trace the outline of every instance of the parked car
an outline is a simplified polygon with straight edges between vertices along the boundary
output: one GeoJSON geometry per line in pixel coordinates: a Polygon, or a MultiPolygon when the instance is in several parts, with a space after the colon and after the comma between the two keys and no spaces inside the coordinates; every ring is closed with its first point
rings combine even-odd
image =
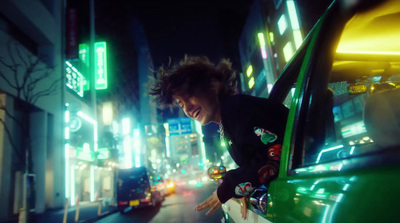
{"type": "Polygon", "coordinates": [[[264,187],[257,188],[250,197],[247,221],[241,219],[240,205],[236,199],[231,199],[223,205],[224,222],[391,222],[399,222],[400,171],[400,5],[398,0],[387,1],[351,1],[334,1],[307,36],[302,46],[285,68],[276,82],[270,94],[270,98],[281,102],[290,101],[287,105],[290,109],[281,156],[280,171],[277,178],[264,187]]]}
{"type": "Polygon", "coordinates": [[[118,210],[123,214],[128,207],[136,208],[145,207],[155,207],[161,204],[164,198],[160,192],[157,187],[157,181],[153,174],[144,167],[137,167],[139,168],[125,169],[120,169],[118,172],[117,200],[118,210]]]}

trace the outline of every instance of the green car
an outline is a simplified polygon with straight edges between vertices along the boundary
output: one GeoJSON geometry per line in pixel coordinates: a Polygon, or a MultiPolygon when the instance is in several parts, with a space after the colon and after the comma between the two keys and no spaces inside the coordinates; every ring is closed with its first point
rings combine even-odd
{"type": "Polygon", "coordinates": [[[266,187],[256,189],[250,197],[247,220],[242,220],[239,203],[233,198],[223,205],[226,222],[339,222],[374,222],[378,223],[400,222],[400,0],[388,1],[334,1],[309,33],[302,46],[285,68],[271,91],[270,97],[287,105],[290,109],[281,157],[279,176],[266,187]]]}

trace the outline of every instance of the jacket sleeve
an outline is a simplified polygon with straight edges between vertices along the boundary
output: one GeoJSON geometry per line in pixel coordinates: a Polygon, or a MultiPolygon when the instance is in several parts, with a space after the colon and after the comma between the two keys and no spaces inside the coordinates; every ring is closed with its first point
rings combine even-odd
{"type": "Polygon", "coordinates": [[[246,106],[234,107],[225,118],[227,128],[226,131],[232,141],[230,151],[231,155],[239,167],[236,169],[228,171],[224,178],[222,183],[217,190],[217,194],[220,201],[224,203],[232,197],[237,198],[249,195],[256,188],[262,184],[266,184],[276,177],[279,170],[280,151],[287,117],[287,109],[282,107],[277,106],[269,107],[269,109],[263,109],[258,106],[247,104],[246,106]],[[264,132],[270,132],[277,135],[277,138],[271,142],[266,143],[259,131],[264,132]]]}
{"type": "MultiPolygon", "coordinates": [[[[228,171],[224,178],[222,183],[217,189],[217,195],[221,203],[225,203],[227,201],[231,198],[239,198],[250,195],[253,190],[262,184],[258,181],[258,171],[252,168],[250,168],[243,166],[236,169],[228,171]]],[[[272,177],[275,175],[271,176],[272,177]]]]}
{"type": "Polygon", "coordinates": [[[277,176],[279,169],[279,161],[270,159],[263,163],[255,162],[249,165],[244,165],[235,169],[228,171],[224,177],[222,183],[217,189],[217,195],[221,203],[224,203],[233,197],[235,198],[239,198],[250,195],[253,190],[263,184],[269,183],[273,179],[277,176]]]}

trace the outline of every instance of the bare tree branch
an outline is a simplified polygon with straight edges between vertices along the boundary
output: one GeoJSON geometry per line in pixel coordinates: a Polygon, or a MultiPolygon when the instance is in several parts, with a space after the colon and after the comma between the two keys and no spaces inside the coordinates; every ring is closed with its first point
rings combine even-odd
{"type": "Polygon", "coordinates": [[[53,81],[51,85],[46,89],[42,91],[37,92],[36,94],[32,94],[31,101],[32,99],[32,104],[35,104],[40,97],[46,96],[50,95],[56,91],[58,86],[58,82],[62,79],[58,79],[58,80],[53,81]]]}
{"type": "Polygon", "coordinates": [[[16,72],[16,70],[15,66],[11,65],[6,63],[3,57],[0,57],[0,63],[4,65],[3,66],[7,67],[9,69],[14,72],[16,72]]]}
{"type": "MultiPolygon", "coordinates": [[[[24,90],[26,93],[26,100],[30,102],[32,102],[32,101],[35,96],[36,98],[38,94],[43,94],[41,93],[46,92],[53,87],[53,85],[59,81],[60,80],[56,80],[51,83],[47,89],[42,91],[35,94],[33,94],[33,92],[36,87],[38,83],[45,80],[50,76],[51,72],[49,69],[39,69],[42,70],[47,70],[43,74],[36,78],[29,78],[32,80],[27,83],[26,87],[24,90]]],[[[47,95],[49,94],[44,94],[47,95]]]]}
{"type": "Polygon", "coordinates": [[[6,113],[7,117],[11,118],[17,125],[22,126],[22,123],[19,121],[12,115],[10,113],[5,107],[3,104],[2,100],[0,100],[0,110],[2,110],[6,113]]]}
{"type": "Polygon", "coordinates": [[[6,59],[0,57],[0,65],[3,71],[0,71],[0,80],[4,79],[4,83],[6,83],[16,91],[16,95],[21,104],[20,110],[22,113],[21,117],[13,117],[0,100],[0,110],[4,110],[7,116],[12,120],[20,127],[19,131],[22,138],[21,144],[16,144],[15,139],[13,142],[11,133],[5,124],[4,120],[0,120],[4,125],[13,148],[18,156],[29,172],[33,171],[32,148],[30,130],[31,130],[30,121],[30,115],[35,104],[41,97],[47,96],[53,94],[61,85],[57,83],[62,79],[56,80],[49,78],[53,72],[43,61],[42,57],[31,53],[27,51],[17,42],[10,41],[7,46],[8,56],[6,59]]]}
{"type": "Polygon", "coordinates": [[[0,118],[0,122],[3,124],[5,132],[6,132],[11,146],[16,153],[18,158],[21,160],[21,163],[24,163],[24,161],[23,157],[21,153],[17,148],[14,143],[10,132],[8,128],[3,119],[0,118]]]}
{"type": "MultiPolygon", "coordinates": [[[[18,63],[17,63],[15,58],[12,52],[11,45],[11,40],[7,45],[7,47],[8,53],[12,63],[12,65],[11,65],[13,69],[12,69],[14,72],[14,79],[17,90],[18,94],[18,98],[20,95],[21,86],[18,79],[18,69],[21,65],[18,63]]],[[[13,44],[15,49],[18,49],[16,45],[18,44],[14,42],[13,44]]]]}
{"type": "MultiPolygon", "coordinates": [[[[31,63],[30,64],[29,68],[28,66],[24,73],[23,82],[21,86],[23,86],[22,90],[24,95],[25,100],[26,99],[29,97],[30,89],[29,91],[30,87],[29,86],[32,81],[30,81],[34,78],[32,77],[33,75],[36,71],[36,66],[39,64],[40,60],[38,59],[31,63]],[[26,88],[27,87],[29,88],[26,88]]],[[[33,89],[36,85],[36,83],[33,83],[33,89]]],[[[38,80],[40,78],[39,76],[38,80]]]]}
{"type": "Polygon", "coordinates": [[[29,63],[25,61],[24,57],[22,56],[21,51],[19,47],[16,47],[19,45],[15,45],[16,50],[18,58],[24,63],[25,67],[29,67],[28,66],[29,63]]]}
{"type": "MultiPolygon", "coordinates": [[[[13,88],[17,88],[18,87],[14,85],[7,79],[9,78],[6,78],[4,73],[0,71],[0,75],[1,79],[2,79],[6,82],[7,82],[8,85],[13,88]]],[[[1,63],[1,58],[0,61],[1,63]]]]}
{"type": "MultiPolygon", "coordinates": [[[[7,47],[8,52],[13,65],[15,66],[19,63],[16,62],[14,57],[12,53],[11,53],[12,51],[11,46],[11,42],[12,41],[8,42],[7,47]]],[[[15,71],[17,70],[12,70],[15,71]]],[[[15,43],[14,44],[15,46],[15,43]]]]}

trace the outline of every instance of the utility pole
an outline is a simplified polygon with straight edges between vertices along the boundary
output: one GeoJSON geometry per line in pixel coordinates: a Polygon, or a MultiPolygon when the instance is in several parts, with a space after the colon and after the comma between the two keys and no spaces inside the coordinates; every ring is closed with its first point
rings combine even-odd
{"type": "MultiPolygon", "coordinates": [[[[89,55],[90,57],[90,72],[91,76],[90,80],[91,101],[91,105],[93,109],[93,118],[97,123],[97,102],[96,93],[95,64],[95,54],[96,56],[95,47],[95,9],[94,0],[90,0],[90,51],[91,51],[89,55]]],[[[97,149],[97,140],[95,136],[94,135],[93,144],[93,148],[92,146],[94,153],[97,149]]],[[[91,190],[90,199],[91,201],[94,200],[94,195],[91,193],[95,192],[91,190]]],[[[94,164],[90,164],[90,172],[94,171],[94,164]]],[[[94,184],[94,180],[91,180],[92,184],[94,184]]],[[[95,175],[91,174],[90,174],[92,178],[95,175]]],[[[91,185],[91,188],[94,188],[94,185],[91,185]]],[[[98,124],[93,127],[97,128],[98,124]]]]}

